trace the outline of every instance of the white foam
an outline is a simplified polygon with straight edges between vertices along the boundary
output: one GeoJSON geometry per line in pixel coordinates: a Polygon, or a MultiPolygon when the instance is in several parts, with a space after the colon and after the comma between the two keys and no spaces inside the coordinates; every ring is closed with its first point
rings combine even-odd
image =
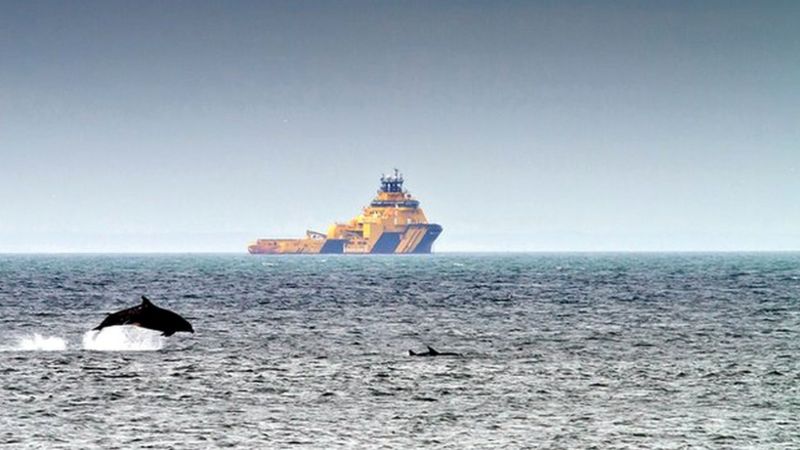
{"type": "Polygon", "coordinates": [[[111,326],[98,331],[93,330],[85,333],[83,337],[83,347],[85,350],[108,351],[153,351],[162,349],[164,345],[165,340],[158,331],[150,330],[139,327],[131,326],[111,326]]]}
{"type": "Polygon", "coordinates": [[[10,350],[31,351],[62,351],[67,349],[67,341],[61,338],[52,336],[43,336],[39,333],[35,333],[31,336],[20,338],[17,346],[10,350]]]}

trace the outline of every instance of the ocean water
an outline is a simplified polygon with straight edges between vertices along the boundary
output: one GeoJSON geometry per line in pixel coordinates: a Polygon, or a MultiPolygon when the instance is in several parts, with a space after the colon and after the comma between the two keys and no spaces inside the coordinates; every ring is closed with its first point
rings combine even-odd
{"type": "Polygon", "coordinates": [[[538,448],[567,449],[590,448],[726,448],[799,449],[800,439],[800,253],[775,254],[567,254],[266,257],[219,255],[74,255],[0,256],[0,448],[538,448]],[[136,305],[141,294],[189,319],[197,332],[164,338],[152,331],[125,326],[90,332],[109,312],[136,305]],[[462,357],[410,358],[407,350],[424,351],[427,345],[462,357]]]}

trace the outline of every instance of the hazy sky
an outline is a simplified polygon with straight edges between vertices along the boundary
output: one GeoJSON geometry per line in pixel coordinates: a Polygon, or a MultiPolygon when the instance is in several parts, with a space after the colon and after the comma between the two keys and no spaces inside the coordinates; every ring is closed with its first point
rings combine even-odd
{"type": "Polygon", "coordinates": [[[398,166],[431,220],[445,227],[435,250],[800,250],[800,2],[723,2],[566,2],[323,2],[319,1],[253,2],[70,2],[0,1],[0,251],[245,251],[247,241],[259,237],[293,237],[351,217],[374,196],[380,174],[398,166]]]}

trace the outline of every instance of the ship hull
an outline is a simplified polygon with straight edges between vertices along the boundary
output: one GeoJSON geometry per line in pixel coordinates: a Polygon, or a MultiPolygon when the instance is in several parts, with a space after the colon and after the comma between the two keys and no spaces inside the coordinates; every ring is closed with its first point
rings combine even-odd
{"type": "Polygon", "coordinates": [[[346,240],[342,239],[327,239],[323,240],[315,239],[260,239],[256,242],[248,247],[249,254],[339,254],[344,253],[346,240]]]}
{"type": "Polygon", "coordinates": [[[248,247],[248,253],[253,254],[422,254],[431,253],[433,243],[442,231],[442,227],[437,224],[415,224],[407,226],[400,232],[384,231],[372,247],[368,249],[358,245],[356,242],[345,239],[261,239],[248,247]]]}
{"type": "Polygon", "coordinates": [[[426,231],[424,236],[420,242],[414,249],[413,253],[418,254],[422,254],[431,253],[433,244],[443,230],[441,226],[437,224],[430,224],[430,227],[426,231]]]}

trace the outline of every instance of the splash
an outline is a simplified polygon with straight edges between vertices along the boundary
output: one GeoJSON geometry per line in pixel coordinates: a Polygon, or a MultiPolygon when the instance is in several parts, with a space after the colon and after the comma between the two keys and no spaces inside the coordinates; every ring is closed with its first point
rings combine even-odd
{"type": "Polygon", "coordinates": [[[32,336],[20,338],[17,346],[10,350],[31,351],[62,351],[67,349],[67,341],[59,337],[47,336],[43,336],[38,333],[34,333],[32,336]]]}
{"type": "Polygon", "coordinates": [[[83,337],[83,349],[87,350],[108,351],[153,351],[162,349],[166,340],[157,331],[131,326],[111,326],[98,331],[93,330],[85,333],[83,337]]]}

